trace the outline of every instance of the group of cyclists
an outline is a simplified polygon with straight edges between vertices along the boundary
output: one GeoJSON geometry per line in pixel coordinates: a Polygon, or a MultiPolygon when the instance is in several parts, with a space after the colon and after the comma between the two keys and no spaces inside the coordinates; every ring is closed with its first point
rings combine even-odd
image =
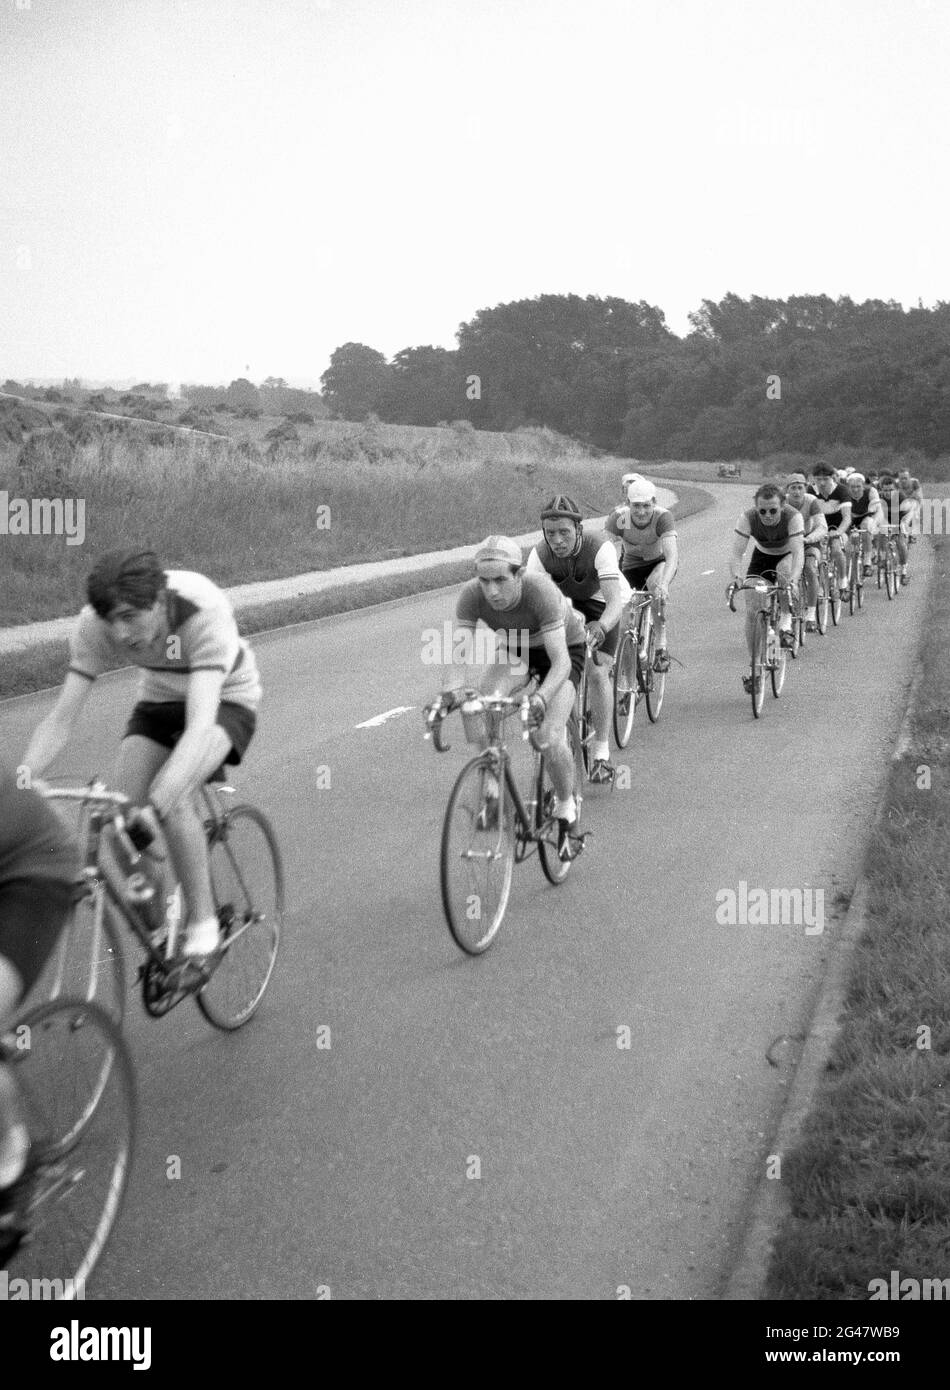
{"type": "MultiPolygon", "coordinates": [[[[51,713],[39,724],[16,770],[0,766],[0,1032],[38,978],[70,913],[79,855],[67,828],[42,800],[43,772],[66,747],[95,678],[116,666],[132,664],[143,669],[137,699],[122,740],[116,785],[136,807],[127,820],[141,843],[163,838],[187,911],[182,954],[200,962],[219,946],[205,838],[194,795],[223,765],[240,763],[253,735],[261,689],[254,653],[239,633],[227,596],[205,576],[188,571],[166,570],[152,551],[105,554],[87,578],[88,603],[77,618],[66,679],[51,713]]],[[[480,670],[479,690],[508,695],[532,681],[528,718],[546,748],[558,825],[558,855],[567,862],[580,852],[572,756],[567,731],[582,673],[588,661],[593,732],[589,780],[607,784],[614,776],[607,739],[611,712],[610,665],[633,593],[648,593],[656,629],[655,671],[668,671],[667,604],[679,561],[675,521],[649,480],[636,471],[622,476],[623,498],[602,524],[585,528],[580,507],[570,496],[558,494],[541,510],[542,538],[525,559],[515,540],[492,534],[475,550],[475,576],[461,588],[456,605],[456,626],[472,634],[480,621],[498,638],[491,661],[480,670]]],[[[803,584],[809,626],[815,625],[817,548],[827,536],[842,583],[852,546],[870,566],[870,545],[892,516],[898,516],[902,583],[907,581],[907,544],[921,500],[920,483],[908,474],[837,477],[829,465],[817,464],[811,487],[802,473],[790,475],[785,488],[766,482],[737,520],[731,562],[735,577],[751,544],[747,573],[803,584]]],[[[10,1072],[0,1063],[0,1267],[23,1233],[11,1226],[18,1186],[30,1180],[30,1141],[10,1072]]],[[[437,703],[444,714],[463,704],[471,676],[462,657],[445,672],[437,703]]],[[[782,643],[791,637],[787,603],[781,619],[782,643]]],[[[485,814],[491,816],[492,787],[488,785],[485,814]]]]}

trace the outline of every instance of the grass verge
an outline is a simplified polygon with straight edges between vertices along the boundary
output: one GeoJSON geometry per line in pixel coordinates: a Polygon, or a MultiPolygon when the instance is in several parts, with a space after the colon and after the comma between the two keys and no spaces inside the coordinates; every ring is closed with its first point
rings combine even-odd
{"type": "Polygon", "coordinates": [[[920,651],[922,673],[907,751],[892,766],[863,869],[869,888],[866,926],[854,953],[840,1032],[800,1145],[783,1160],[783,1177],[792,1205],[773,1249],[765,1296],[774,1299],[869,1300],[869,1284],[897,1270],[902,1279],[933,1280],[950,1277],[950,879],[947,874],[947,840],[950,827],[950,584],[947,573],[950,539],[934,539],[936,564],[920,651]]]}
{"type": "MultiPolygon", "coordinates": [[[[472,575],[471,561],[447,563],[419,572],[362,582],[346,588],[336,587],[329,591],[273,601],[241,609],[238,615],[239,629],[246,635],[349,611],[457,583],[461,583],[472,575]]],[[[6,658],[0,668],[0,699],[32,693],[56,685],[63,679],[68,657],[68,643],[56,640],[6,658]]],[[[704,510],[713,499],[700,488],[683,487],[678,490],[675,514],[679,520],[704,510]]],[[[204,560],[194,559],[191,563],[201,571],[204,560]]],[[[529,530],[533,520],[529,518],[523,530],[529,530]]],[[[471,543],[470,535],[461,543],[471,543]]]]}

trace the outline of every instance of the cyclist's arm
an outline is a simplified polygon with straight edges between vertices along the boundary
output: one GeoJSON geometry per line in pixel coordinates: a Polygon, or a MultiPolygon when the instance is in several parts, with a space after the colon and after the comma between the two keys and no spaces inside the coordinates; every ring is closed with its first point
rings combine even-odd
{"type": "Polygon", "coordinates": [[[92,684],[92,679],[70,670],[65,679],[56,703],[51,711],[37,727],[30,740],[23,758],[23,764],[29,769],[31,778],[41,778],[46,769],[66,747],[76,721],[88,697],[92,684]]]}
{"type": "Polygon", "coordinates": [[[657,582],[668,589],[670,583],[678,567],[678,545],[675,533],[670,533],[659,537],[664,559],[657,582]]]}
{"type": "Polygon", "coordinates": [[[872,489],[870,496],[870,507],[869,516],[880,527],[884,526],[887,520],[884,505],[880,495],[876,489],[872,489]]]}
{"type": "Polygon", "coordinates": [[[850,501],[846,502],[842,501],[839,506],[841,514],[841,521],[838,528],[838,533],[842,535],[846,534],[851,527],[852,519],[851,515],[852,511],[852,505],[850,501]]]}
{"type": "Polygon", "coordinates": [[[801,577],[804,563],[804,528],[789,535],[789,551],[791,558],[790,582],[795,585],[801,577]]]}
{"type": "Polygon", "coordinates": [[[741,578],[742,561],[752,536],[737,531],[734,537],[730,561],[730,575],[737,578],[741,578]]]}
{"type": "Polygon", "coordinates": [[[629,597],[629,587],[622,578],[614,548],[610,541],[604,541],[593,558],[605,605],[604,611],[599,620],[604,632],[610,632],[620,619],[626,602],[629,597]]]}
{"type": "Polygon", "coordinates": [[[819,510],[813,510],[806,525],[807,535],[809,540],[814,542],[828,535],[828,526],[824,513],[819,510]]]}
{"type": "Polygon", "coordinates": [[[226,672],[217,669],[193,671],[189,677],[186,696],[185,729],[170,756],[152,783],[148,797],[162,818],[197,784],[208,750],[209,738],[216,726],[216,719],[226,672]]]}

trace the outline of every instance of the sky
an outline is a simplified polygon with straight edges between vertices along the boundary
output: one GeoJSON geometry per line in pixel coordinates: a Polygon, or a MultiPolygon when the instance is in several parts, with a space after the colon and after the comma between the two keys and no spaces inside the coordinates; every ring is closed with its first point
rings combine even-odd
{"type": "Polygon", "coordinates": [[[222,382],[244,375],[314,385],[342,342],[363,342],[390,356],[410,345],[455,346],[455,330],[481,308],[545,293],[612,295],[660,306],[672,331],[683,335],[704,297],[822,293],[930,304],[949,297],[947,228],[950,179],[950,0],[93,0],[0,0],[0,377],[222,382]]]}

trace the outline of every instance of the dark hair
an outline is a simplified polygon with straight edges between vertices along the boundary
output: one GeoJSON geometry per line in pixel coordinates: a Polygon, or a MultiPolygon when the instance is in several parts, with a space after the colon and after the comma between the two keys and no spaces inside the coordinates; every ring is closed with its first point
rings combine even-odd
{"type": "Polygon", "coordinates": [[[754,499],[757,503],[760,498],[765,498],[775,496],[779,498],[781,504],[785,502],[785,494],[782,488],[777,484],[773,482],[764,482],[756,491],[754,495],[754,499]]]}
{"type": "Polygon", "coordinates": [[[830,465],[826,463],[817,463],[813,470],[813,477],[826,476],[833,477],[835,472],[834,468],[830,465]]]}
{"type": "Polygon", "coordinates": [[[87,595],[90,603],[100,618],[108,619],[110,613],[121,604],[128,604],[137,609],[144,610],[152,607],[167,581],[164,570],[153,550],[131,552],[114,551],[102,556],[87,578],[87,595]]]}

